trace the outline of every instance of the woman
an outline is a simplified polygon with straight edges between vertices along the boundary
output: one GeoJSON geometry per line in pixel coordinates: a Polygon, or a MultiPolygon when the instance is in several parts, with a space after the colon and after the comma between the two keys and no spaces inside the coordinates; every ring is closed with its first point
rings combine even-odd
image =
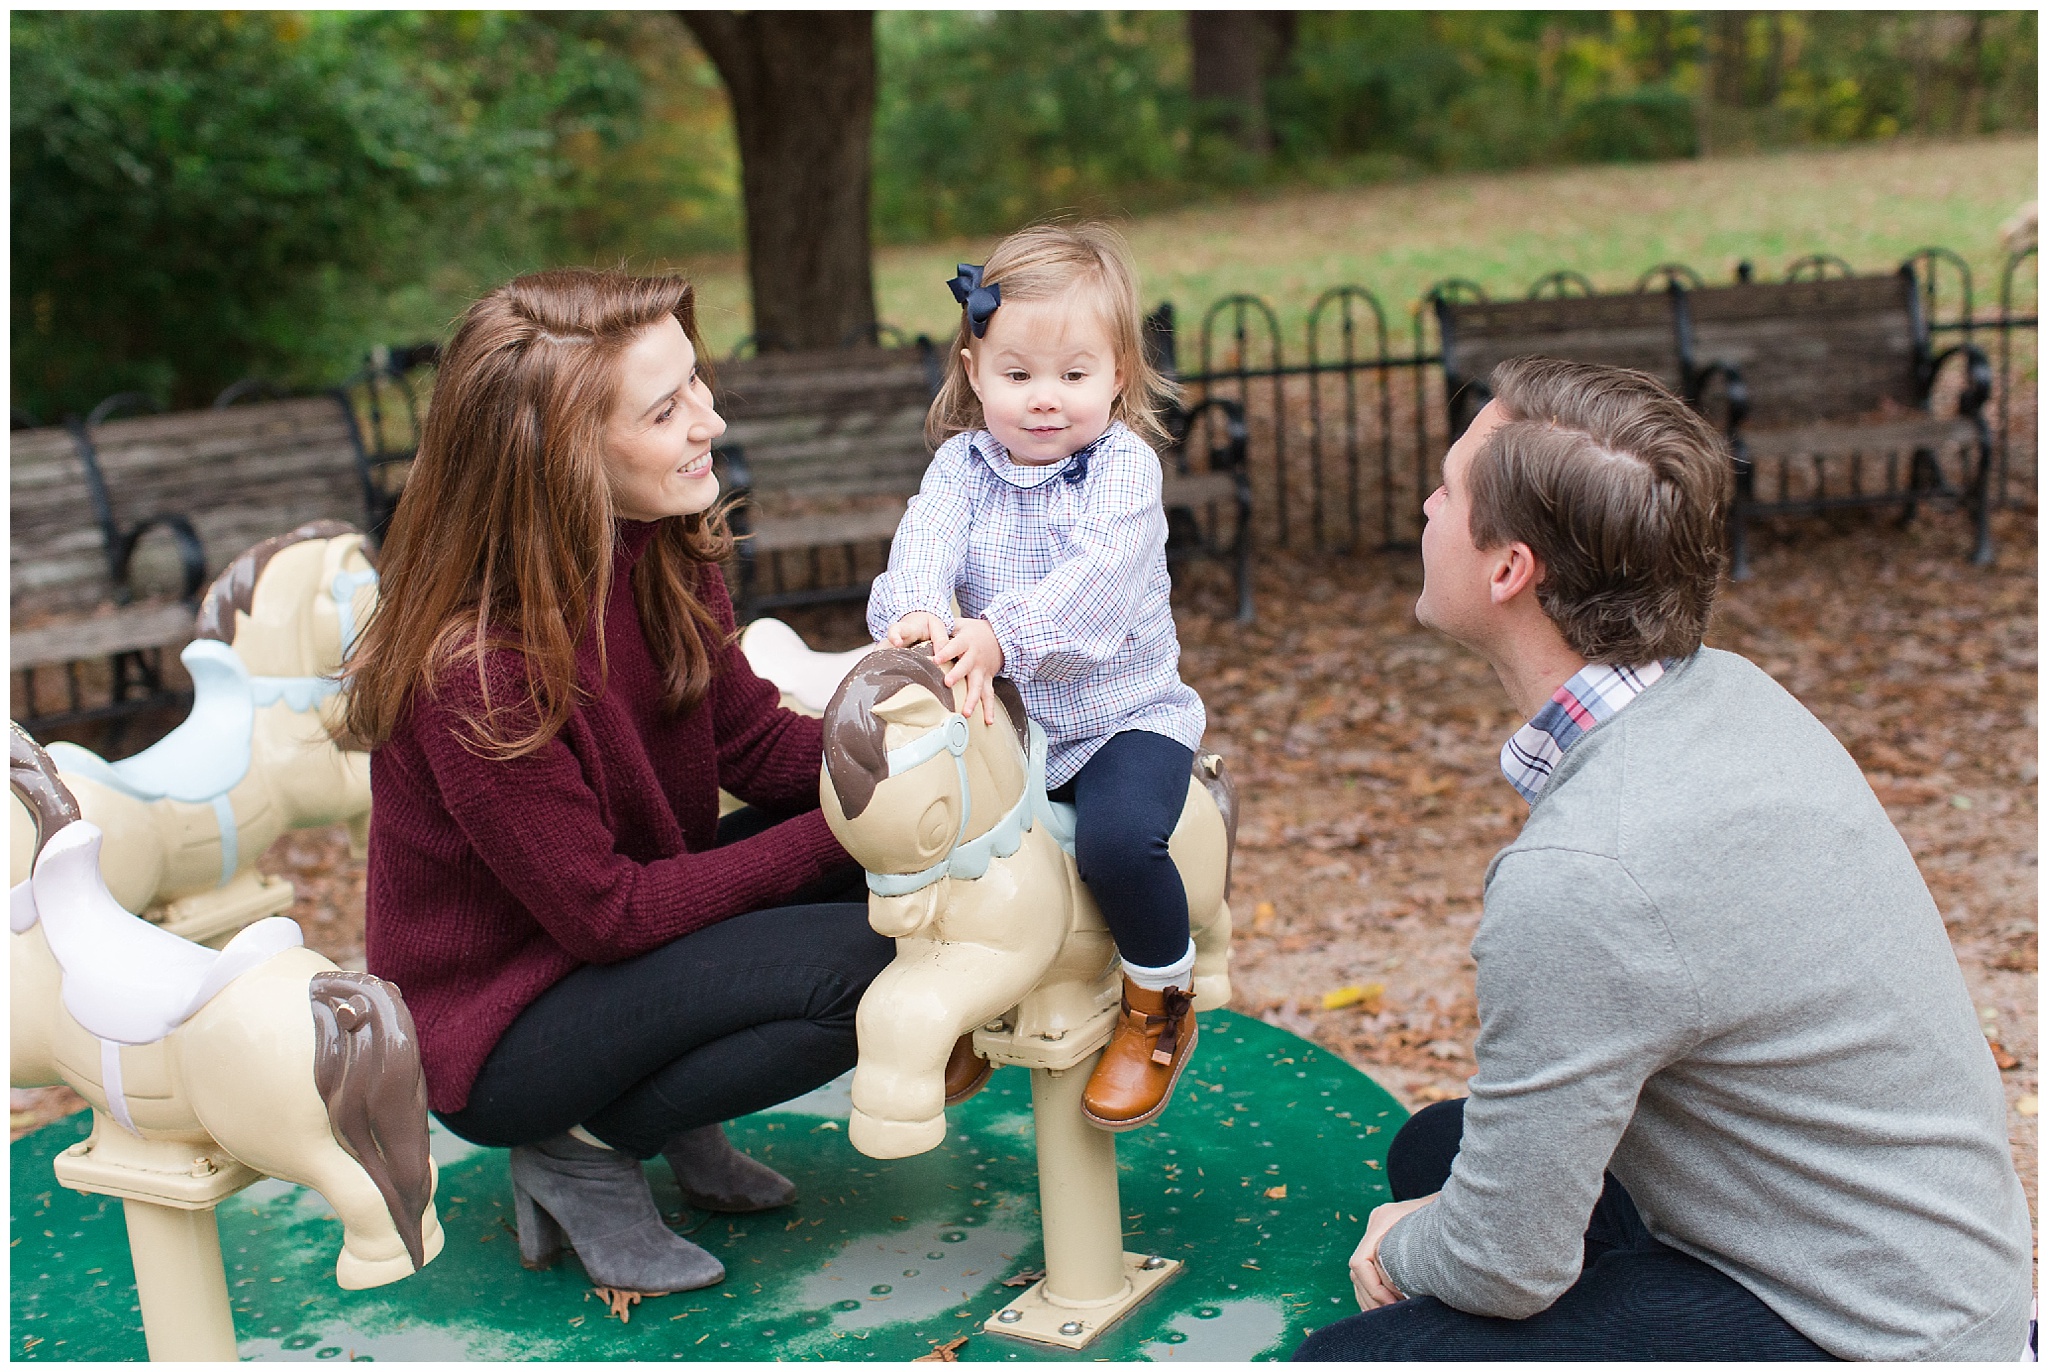
{"type": "Polygon", "coordinates": [[[663,1225],[639,1162],[661,1152],[693,1205],[738,1212],[788,1204],[795,1188],[729,1145],[719,1123],[813,1089],[854,1064],[854,1010],[893,946],[868,928],[861,879],[816,809],[822,746],[819,723],[783,710],[735,647],[733,611],[717,564],[729,549],[709,450],[723,430],[699,356],[692,291],[681,279],[562,269],[516,279],[473,305],[447,350],[407,489],[382,547],[380,603],[349,662],[344,742],[375,751],[367,900],[367,964],[402,987],[419,1031],[431,1108],[458,1136],[510,1150],[522,1261],[544,1268],[569,1244],[597,1285],[651,1293],[693,1289],[722,1279],[720,1263],[663,1225]],[[752,807],[719,821],[720,786],[752,807]]]}

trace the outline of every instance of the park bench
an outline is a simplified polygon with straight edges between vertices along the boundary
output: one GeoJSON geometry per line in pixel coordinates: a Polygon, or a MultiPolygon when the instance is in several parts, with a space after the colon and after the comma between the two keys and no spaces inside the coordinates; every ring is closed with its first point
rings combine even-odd
{"type": "Polygon", "coordinates": [[[1990,361],[1968,343],[1934,352],[1917,274],[1910,261],[1895,273],[1706,287],[1688,272],[1666,271],[1663,290],[1504,302],[1436,298],[1453,432],[1458,433],[1489,397],[1484,380],[1493,365],[1508,357],[1537,354],[1643,369],[1716,418],[1736,457],[1736,494],[1729,516],[1733,576],[1749,575],[1748,530],[1754,520],[1880,505],[1904,506],[1908,518],[1925,499],[1965,505],[1974,517],[1973,561],[1984,566],[1992,557],[1989,524],[1990,434],[1983,411],[1990,392],[1990,361]],[[1934,414],[1935,387],[1952,358],[1965,364],[1953,418],[1934,414]]]}
{"type": "Polygon", "coordinates": [[[146,398],[134,393],[111,397],[83,419],[11,433],[10,656],[12,717],[41,736],[83,725],[120,724],[145,711],[180,708],[191,696],[167,680],[164,656],[191,640],[197,597],[227,561],[261,540],[314,519],[337,519],[375,530],[387,522],[417,420],[403,372],[431,358],[417,350],[398,350],[344,387],[317,395],[249,400],[268,388],[237,383],[214,409],[163,414],[126,412],[149,408],[146,398]]]}
{"type": "MultiPolygon", "coordinates": [[[[943,377],[943,364],[930,340],[904,348],[863,347],[802,353],[770,353],[724,361],[717,368],[717,408],[729,427],[717,451],[728,489],[739,498],[730,518],[738,539],[735,597],[741,622],[779,608],[860,601],[886,563],[887,547],[931,457],[922,437],[925,416],[943,377]]],[[[1213,401],[1171,417],[1177,435],[1211,436],[1203,468],[1190,465],[1186,440],[1165,455],[1164,501],[1168,514],[1170,562],[1194,555],[1227,558],[1236,562],[1239,618],[1249,620],[1250,487],[1244,464],[1246,433],[1241,409],[1226,401],[1213,401]],[[1227,541],[1219,515],[1224,507],[1232,511],[1227,541]]]]}

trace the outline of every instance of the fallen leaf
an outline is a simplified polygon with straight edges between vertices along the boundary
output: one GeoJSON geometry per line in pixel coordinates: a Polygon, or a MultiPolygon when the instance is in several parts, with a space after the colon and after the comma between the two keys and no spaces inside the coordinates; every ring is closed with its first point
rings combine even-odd
{"type": "Polygon", "coordinates": [[[1376,982],[1364,986],[1348,985],[1325,993],[1322,998],[1322,1007],[1326,1010],[1340,1009],[1355,1005],[1359,1006],[1362,1013],[1372,1014],[1378,1013],[1380,1000],[1386,989],[1383,983],[1376,982]]]}
{"type": "Polygon", "coordinates": [[[2001,1071],[2011,1070],[2021,1065],[2020,1059],[2014,1055],[2001,1044],[1992,1039],[1989,1043],[1995,1063],[2001,1071]]]}
{"type": "Polygon", "coordinates": [[[1268,1199],[1279,1200],[1287,1198],[1287,1187],[1285,1183],[1265,1189],[1264,1195],[1268,1199]]]}
{"type": "Polygon", "coordinates": [[[592,1295],[596,1295],[608,1305],[608,1318],[617,1317],[623,1325],[630,1323],[630,1309],[643,1300],[643,1293],[604,1287],[595,1287],[584,1296],[586,1300],[592,1295]]]}
{"type": "Polygon", "coordinates": [[[2038,1097],[2034,1095],[2021,1096],[2015,1101],[2014,1108],[2017,1113],[2024,1117],[2035,1117],[2038,1112],[2038,1097]]]}
{"type": "Polygon", "coordinates": [[[1411,771],[1407,778],[1407,788],[1410,794],[1419,797],[1437,796],[1452,790],[1456,784],[1456,777],[1452,775],[1432,776],[1424,769],[1418,768],[1411,771]]]}
{"type": "Polygon", "coordinates": [[[1276,919],[1277,911],[1272,901],[1260,901],[1255,908],[1252,928],[1254,933],[1264,933],[1276,919]]]}
{"type": "Polygon", "coordinates": [[[931,1352],[910,1360],[914,1362],[958,1362],[958,1350],[965,1346],[969,1340],[967,1336],[961,1336],[943,1345],[931,1340],[934,1346],[931,1352]]]}
{"type": "Polygon", "coordinates": [[[1004,1287],[1015,1288],[1027,1287],[1043,1279],[1046,1275],[1045,1269],[1027,1269],[1006,1279],[1001,1283],[1004,1287]]]}

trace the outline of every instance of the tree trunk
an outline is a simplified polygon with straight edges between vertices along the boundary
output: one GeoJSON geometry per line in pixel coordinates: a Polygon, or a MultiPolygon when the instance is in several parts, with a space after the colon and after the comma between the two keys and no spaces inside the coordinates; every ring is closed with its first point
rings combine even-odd
{"type": "Polygon", "coordinates": [[[1191,91],[1197,106],[1199,124],[1230,136],[1247,151],[1262,156],[1272,151],[1273,141],[1266,105],[1266,83],[1283,72],[1294,45],[1297,17],[1294,11],[1196,11],[1188,13],[1188,30],[1192,61],[1191,91]]]}
{"type": "Polygon", "coordinates": [[[762,351],[830,348],[872,332],[876,318],[872,280],[870,225],[870,148],[877,86],[872,11],[685,11],[678,14],[722,75],[730,97],[740,152],[755,343],[762,351]]]}

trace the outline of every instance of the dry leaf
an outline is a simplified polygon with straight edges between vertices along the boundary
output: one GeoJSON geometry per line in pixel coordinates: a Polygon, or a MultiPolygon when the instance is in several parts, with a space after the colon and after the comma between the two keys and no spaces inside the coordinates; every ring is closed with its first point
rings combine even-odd
{"type": "Polygon", "coordinates": [[[1348,985],[1325,993],[1322,998],[1322,1008],[1330,1011],[1356,1005],[1366,1014],[1378,1013],[1381,999],[1386,989],[1383,983],[1376,982],[1364,986],[1348,985]]]}
{"type": "Polygon", "coordinates": [[[586,1293],[585,1300],[594,1293],[608,1305],[608,1318],[616,1317],[624,1324],[630,1323],[630,1308],[643,1300],[643,1293],[603,1287],[594,1287],[591,1292],[586,1293]]]}
{"type": "Polygon", "coordinates": [[[967,1336],[960,1336],[949,1342],[942,1345],[933,1340],[934,1346],[931,1352],[910,1360],[914,1362],[958,1362],[958,1350],[967,1344],[969,1340],[967,1336]]]}
{"type": "Polygon", "coordinates": [[[1266,1199],[1279,1200],[1287,1198],[1287,1187],[1284,1183],[1267,1189],[1263,1192],[1266,1199]]]}
{"type": "Polygon", "coordinates": [[[2020,1059],[2015,1056],[2000,1043],[1994,1040],[1989,1040],[1989,1045],[1997,1067],[2002,1071],[2011,1070],[2021,1065],[2020,1059]]]}
{"type": "Polygon", "coordinates": [[[1271,926],[1276,917],[1276,909],[1272,901],[1260,901],[1255,908],[1252,928],[1254,933],[1263,933],[1271,926]]]}
{"type": "Polygon", "coordinates": [[[1043,1279],[1046,1275],[1045,1269],[1027,1269],[1011,1277],[1007,1278],[1001,1283],[1004,1287],[1015,1288],[1027,1287],[1043,1279]]]}
{"type": "Polygon", "coordinates": [[[2038,1097],[2034,1095],[2018,1097],[2014,1104],[2015,1111],[2023,1117],[2035,1117],[2038,1112],[2038,1097]]]}
{"type": "Polygon", "coordinates": [[[1419,797],[1437,796],[1452,790],[1457,783],[1454,775],[1431,776],[1425,769],[1417,768],[1408,773],[1407,788],[1411,795],[1419,797]]]}

